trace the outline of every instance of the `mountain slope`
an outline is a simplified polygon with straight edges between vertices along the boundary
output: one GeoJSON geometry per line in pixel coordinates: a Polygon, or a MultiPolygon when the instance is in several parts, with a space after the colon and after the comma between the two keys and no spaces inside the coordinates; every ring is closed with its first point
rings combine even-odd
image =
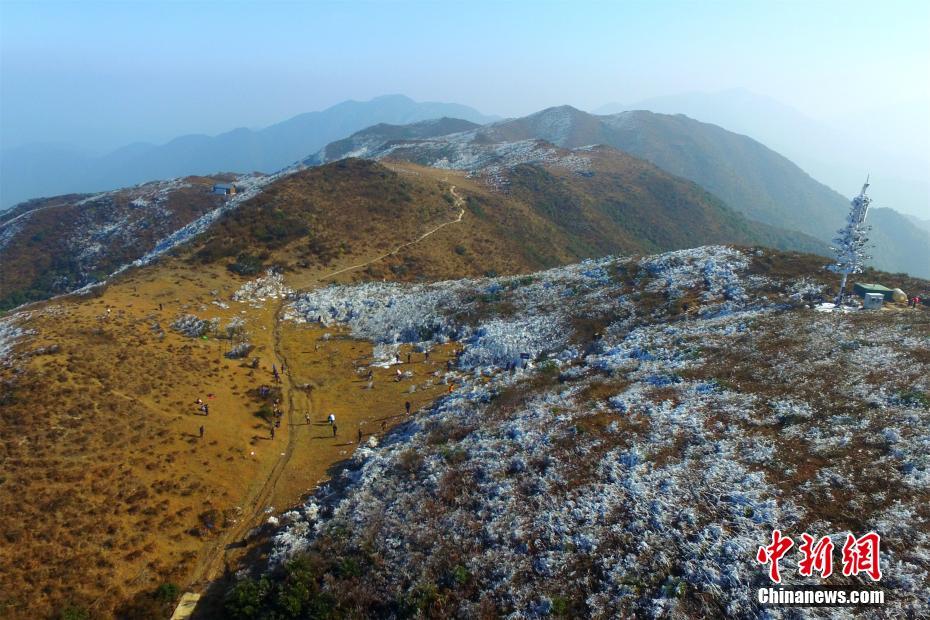
{"type": "Polygon", "coordinates": [[[353,156],[363,156],[369,149],[389,145],[394,141],[410,140],[428,138],[476,129],[480,125],[461,119],[444,117],[439,119],[423,121],[406,125],[396,125],[381,123],[357,132],[346,138],[330,143],[323,148],[311,163],[317,164],[353,156]]]}
{"type": "MultiPolygon", "coordinates": [[[[753,376],[791,345],[791,373],[806,372],[795,396],[807,398],[834,375],[810,359],[849,363],[873,382],[877,366],[901,362],[878,406],[859,411],[860,392],[853,411],[898,429],[902,394],[922,394],[924,370],[923,310],[890,309],[847,336],[849,344],[827,356],[822,338],[808,350],[802,323],[762,324],[769,312],[805,317],[796,302],[833,294],[838,278],[823,271],[823,258],[756,249],[702,248],[658,256],[597,260],[546,274],[527,274],[531,266],[561,265],[613,248],[625,253],[719,236],[756,235],[755,228],[696,185],[606,147],[571,151],[533,142],[498,173],[509,182],[501,192],[462,171],[349,159],[279,177],[213,219],[205,230],[151,263],[125,270],[86,294],[62,297],[0,316],[0,452],[10,467],[0,477],[0,554],[20,570],[0,572],[1,609],[15,618],[53,617],[71,604],[94,617],[167,617],[165,584],[201,592],[246,565],[284,511],[341,473],[336,465],[369,452],[357,442],[393,442],[408,435],[390,429],[431,413],[437,398],[503,386],[501,409],[455,409],[455,416],[497,432],[525,396],[543,399],[542,425],[554,433],[545,456],[576,469],[553,494],[561,501],[574,482],[590,482],[588,457],[600,458],[601,419],[596,412],[636,381],[644,411],[664,415],[701,386],[697,399],[731,417],[710,419],[711,428],[747,422],[745,441],[763,441],[757,423],[768,414],[768,400],[743,401],[737,389],[764,394],[787,375],[753,376]],[[563,369],[535,353],[596,356],[563,369]],[[513,385],[499,366],[521,352],[531,353],[526,372],[513,366],[513,385]],[[584,393],[549,410],[550,394],[577,385],[584,393]],[[877,322],[886,315],[896,322],[894,358],[885,347],[891,337],[877,322]],[[345,328],[352,317],[366,322],[377,342],[345,328]],[[429,343],[429,356],[409,344],[453,334],[460,342],[429,343]],[[427,282],[496,271],[501,277],[463,282],[427,282]],[[604,334],[603,352],[590,348],[594,334],[604,334]],[[351,281],[369,282],[366,289],[328,285],[351,281]],[[408,286],[385,281],[406,281],[427,295],[407,295],[408,286]],[[331,411],[339,420],[338,432],[325,421],[331,411]],[[276,427],[273,405],[285,411],[276,427]],[[579,446],[575,459],[563,451],[579,446]]],[[[690,471],[704,471],[730,459],[700,460],[701,450],[684,449],[666,417],[654,417],[654,442],[645,427],[623,427],[611,437],[637,442],[655,467],[665,467],[680,453],[690,471]]],[[[417,454],[465,464],[456,443],[471,451],[471,438],[437,427],[428,447],[408,452],[394,472],[422,489],[417,454]]],[[[374,585],[367,565],[337,546],[328,559],[350,559],[334,577],[358,577],[364,584],[356,604],[399,600],[396,584],[374,585]]],[[[924,467],[904,432],[900,468],[875,457],[894,484],[889,501],[924,467]]],[[[554,575],[572,587],[545,595],[570,600],[590,573],[580,565],[554,575]]],[[[668,575],[642,556],[641,595],[650,597],[668,575]]],[[[871,272],[864,277],[911,291],[928,284],[871,272]]],[[[450,476],[439,499],[453,503],[461,496],[450,476]]],[[[467,505],[483,506],[486,488],[463,481],[474,493],[467,505]]],[[[429,570],[456,570],[461,582],[479,570],[419,564],[429,570]]],[[[676,484],[692,483],[677,470],[661,469],[676,484]]],[[[821,320],[816,327],[836,337],[836,321],[821,320]]],[[[695,420],[706,411],[688,406],[680,419],[695,420]]],[[[532,500],[522,487],[516,491],[526,515],[532,500]]],[[[385,491],[401,510],[410,497],[385,491]]],[[[390,615],[369,607],[350,616],[390,615]]],[[[351,584],[340,580],[340,592],[352,596],[351,584]]],[[[118,211],[130,195],[111,199],[118,211]]],[[[830,425],[823,436],[843,437],[830,425]]],[[[564,551],[581,562],[592,556],[564,551]]],[[[451,583],[440,574],[436,591],[451,583]]],[[[56,205],[29,217],[55,213],[56,205]]]]}
{"type": "MultiPolygon", "coordinates": [[[[364,156],[405,158],[427,164],[423,150],[433,162],[440,161],[449,149],[473,157],[473,152],[485,152],[493,145],[523,144],[533,140],[544,140],[564,148],[577,148],[594,144],[608,145],[651,162],[666,172],[693,181],[720,198],[729,206],[755,220],[783,229],[796,230],[829,243],[844,220],[848,207],[848,200],[810,177],[790,161],[751,139],[681,115],[671,116],[639,111],[606,116],[596,116],[562,105],[519,119],[510,119],[471,130],[405,144],[387,140],[379,147],[367,141],[364,156]]],[[[875,217],[873,264],[883,269],[930,276],[930,237],[901,218],[875,217]]],[[[315,158],[325,157],[325,150],[315,158]]]]}
{"type": "Polygon", "coordinates": [[[667,174],[648,163],[605,147],[570,152],[539,141],[526,141],[503,148],[476,146],[463,155],[439,141],[440,154],[432,152],[421,142],[393,138],[406,135],[426,135],[440,128],[474,126],[463,121],[442,120],[409,127],[375,126],[364,135],[389,136],[393,154],[434,165],[438,156],[451,167],[466,165],[471,172],[508,186],[504,194],[456,174],[457,181],[444,180],[451,170],[416,167],[393,171],[370,161],[350,159],[308,170],[287,169],[275,177],[237,177],[238,186],[251,188],[230,199],[208,193],[211,183],[235,177],[196,177],[89,196],[70,196],[29,202],[0,215],[0,308],[8,308],[96,283],[123,267],[191,238],[197,260],[207,263],[223,262],[239,273],[253,274],[264,265],[279,264],[317,274],[341,258],[373,256],[388,250],[395,239],[411,239],[427,228],[455,217],[459,211],[449,191],[450,182],[465,190],[467,221],[456,230],[439,234],[430,256],[413,247],[401,264],[394,256],[370,268],[415,277],[452,277],[545,268],[603,254],[658,251],[721,242],[823,251],[823,247],[812,239],[746,220],[696,185],[667,174]]]}
{"type": "Polygon", "coordinates": [[[139,258],[154,247],[157,242],[201,216],[226,204],[226,197],[210,193],[213,183],[232,181],[233,176],[212,177],[191,177],[164,182],[155,182],[131,188],[93,195],[70,195],[30,201],[0,214],[0,310],[74,290],[90,283],[104,279],[117,269],[139,258]]]}
{"type": "MultiPolygon", "coordinates": [[[[717,246],[625,259],[607,258],[516,278],[471,279],[411,285],[378,282],[313,289],[290,296],[285,314],[298,324],[338,329],[385,351],[425,350],[455,342],[456,363],[436,370],[449,392],[391,433],[363,444],[315,494],[266,525],[251,574],[217,587],[226,605],[204,617],[394,617],[761,618],[770,612],[757,601],[756,589],[772,585],[755,554],[776,529],[800,542],[801,532],[830,537],[838,550],[850,533],[882,532],[883,580],[868,585],[894,595],[894,611],[905,617],[926,616],[930,460],[925,449],[930,411],[930,312],[899,308],[827,316],[802,304],[829,296],[837,282],[812,259],[717,246]]],[[[798,575],[795,549],[781,563],[787,586],[820,586],[823,580],[798,575]]],[[[825,585],[863,588],[863,581],[834,572],[825,585]]]]}
{"type": "MultiPolygon", "coordinates": [[[[771,98],[739,89],[717,92],[693,92],[652,98],[627,105],[611,104],[593,111],[604,116],[625,111],[644,110],[664,114],[684,114],[691,118],[724,127],[731,131],[747,135],[789,158],[818,180],[837,190],[858,186],[867,171],[882,182],[873,188],[875,204],[903,212],[930,213],[930,189],[926,177],[928,162],[927,137],[930,133],[927,103],[901,104],[897,108],[874,109],[856,119],[846,118],[842,131],[771,98]]],[[[832,116],[846,117],[842,110],[832,110],[832,116]]]]}
{"type": "Polygon", "coordinates": [[[132,144],[97,158],[58,147],[31,146],[0,151],[0,209],[30,198],[73,192],[102,191],[157,179],[164,179],[195,174],[211,174],[219,171],[274,172],[334,141],[361,129],[379,123],[405,124],[432,118],[454,117],[482,123],[493,119],[467,106],[443,103],[417,102],[400,95],[390,95],[363,102],[347,101],[318,112],[305,113],[260,130],[240,128],[217,136],[193,135],[183,136],[162,145],[132,144]]]}
{"type": "Polygon", "coordinates": [[[688,247],[699,243],[726,242],[747,244],[802,245],[820,249],[818,242],[750,222],[692,183],[670,176],[648,163],[605,147],[584,151],[584,155],[540,145],[545,160],[523,161],[496,173],[498,180],[506,179],[508,190],[502,194],[453,172],[388,161],[389,168],[369,160],[347,159],[296,173],[268,186],[265,191],[216,222],[202,237],[194,240],[193,260],[221,261],[237,271],[244,262],[280,265],[290,270],[325,271],[331,262],[350,255],[377,255],[389,249],[393,238],[415,238],[419,231],[456,216],[457,207],[449,202],[448,184],[455,184],[464,201],[462,222],[431,238],[428,252],[417,246],[411,247],[403,260],[393,256],[368,267],[368,276],[383,276],[385,271],[404,280],[448,278],[463,274],[512,273],[551,266],[610,253],[632,253],[688,247]]]}

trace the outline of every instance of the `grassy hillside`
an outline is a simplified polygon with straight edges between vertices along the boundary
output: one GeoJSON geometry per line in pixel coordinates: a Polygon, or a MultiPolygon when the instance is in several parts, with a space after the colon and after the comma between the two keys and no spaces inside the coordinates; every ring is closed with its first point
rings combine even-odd
{"type": "MultiPolygon", "coordinates": [[[[479,139],[510,140],[540,138],[570,148],[593,144],[606,144],[651,162],[667,172],[693,181],[720,198],[729,206],[754,220],[784,229],[800,231],[828,243],[843,222],[848,206],[848,199],[815,180],[789,160],[748,137],[730,132],[718,126],[696,121],[683,115],[665,115],[642,111],[626,112],[610,116],[594,116],[567,106],[548,109],[524,118],[501,122],[479,130],[479,139]]],[[[886,213],[873,215],[874,266],[891,271],[904,271],[930,278],[930,236],[900,217],[895,218],[886,213]]],[[[843,188],[851,195],[858,191],[858,187],[843,188]]]]}
{"type": "Polygon", "coordinates": [[[301,172],[271,184],[264,192],[219,220],[201,239],[195,240],[190,260],[225,264],[232,271],[248,277],[273,264],[295,272],[323,273],[338,259],[370,258],[388,252],[397,239],[413,239],[436,224],[453,219],[459,211],[448,189],[455,184],[463,201],[463,221],[436,233],[429,245],[413,246],[401,256],[388,256],[346,277],[372,277],[407,280],[449,278],[490,273],[516,273],[613,253],[652,252],[720,242],[798,247],[823,251],[823,246],[812,239],[752,223],[694,184],[671,176],[644,161],[607,148],[590,151],[591,169],[582,173],[542,164],[523,164],[510,171],[508,191],[498,192],[459,174],[398,162],[383,164],[351,158],[301,172]]]}
{"type": "Polygon", "coordinates": [[[98,195],[72,195],[31,201],[4,213],[0,219],[0,311],[28,302],[67,292],[104,278],[117,268],[138,258],[154,247],[157,241],[205,213],[223,204],[225,197],[209,193],[214,182],[229,181],[231,177],[221,175],[213,177],[190,177],[180,180],[153,183],[98,195]]]}

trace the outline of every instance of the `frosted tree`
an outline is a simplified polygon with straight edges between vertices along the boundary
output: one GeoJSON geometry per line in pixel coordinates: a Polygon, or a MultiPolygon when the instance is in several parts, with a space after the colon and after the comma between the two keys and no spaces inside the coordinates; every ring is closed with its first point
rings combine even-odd
{"type": "Polygon", "coordinates": [[[850,208],[845,226],[839,230],[834,242],[835,246],[831,248],[836,253],[837,261],[828,267],[831,271],[842,275],[839,294],[836,300],[837,306],[841,305],[844,295],[849,274],[862,273],[864,262],[870,257],[865,252],[868,240],[867,234],[870,228],[864,224],[871,200],[866,194],[869,185],[868,177],[859,195],[852,199],[850,208]]]}

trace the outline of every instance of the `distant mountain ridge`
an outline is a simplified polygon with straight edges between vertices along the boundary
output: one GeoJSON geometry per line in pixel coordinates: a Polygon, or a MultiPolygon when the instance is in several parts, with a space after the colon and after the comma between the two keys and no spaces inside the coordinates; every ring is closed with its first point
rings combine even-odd
{"type": "Polygon", "coordinates": [[[868,171],[881,183],[873,188],[875,206],[894,208],[900,212],[923,213],[925,218],[930,217],[930,184],[926,175],[929,164],[927,142],[930,131],[926,112],[921,121],[915,121],[915,113],[901,115],[914,123],[895,121],[895,110],[874,110],[856,120],[847,118],[843,130],[811,117],[792,107],[771,98],[741,89],[731,89],[718,92],[692,92],[669,95],[623,104],[611,103],[592,110],[594,114],[605,115],[628,111],[645,110],[662,114],[684,114],[696,120],[717,125],[731,131],[749,136],[788,158],[821,182],[841,192],[860,183],[868,171]]]}
{"type": "Polygon", "coordinates": [[[104,191],[150,181],[225,171],[274,172],[337,140],[364,128],[381,123],[407,124],[428,119],[453,117],[480,124],[496,119],[467,106],[451,103],[417,102],[403,95],[387,95],[364,102],[347,101],[321,111],[305,113],[260,130],[240,128],[216,136],[196,135],[182,136],[162,145],[131,144],[101,156],[93,156],[76,149],[59,145],[35,145],[3,150],[0,155],[0,210],[28,199],[61,194],[104,191]]]}
{"type": "MultiPolygon", "coordinates": [[[[789,160],[751,138],[681,115],[668,115],[637,111],[601,116],[590,114],[569,106],[559,106],[517,119],[510,119],[443,136],[401,139],[402,131],[393,128],[390,136],[370,131],[363,136],[353,136],[342,142],[354,144],[356,156],[377,158],[398,157],[426,165],[450,166],[449,154],[453,151],[464,161],[492,145],[515,144],[526,141],[542,140],[569,150],[600,143],[649,161],[668,173],[693,181],[751,219],[779,228],[799,231],[828,243],[842,224],[848,205],[848,199],[815,180],[789,160]]],[[[874,208],[870,213],[875,267],[886,270],[930,277],[930,236],[906,218],[889,209],[874,208]]],[[[330,161],[342,151],[324,149],[306,161],[312,163],[330,161]]]]}

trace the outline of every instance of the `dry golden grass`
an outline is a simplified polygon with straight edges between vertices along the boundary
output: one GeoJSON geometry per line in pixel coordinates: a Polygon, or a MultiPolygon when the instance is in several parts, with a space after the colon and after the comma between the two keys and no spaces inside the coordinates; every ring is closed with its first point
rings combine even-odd
{"type": "MultiPolygon", "coordinates": [[[[29,327],[37,332],[21,346],[27,354],[17,366],[0,371],[2,385],[11,386],[0,409],[0,451],[5,467],[0,479],[1,616],[16,618],[48,617],[69,604],[84,608],[97,617],[112,617],[126,600],[168,581],[187,588],[215,577],[236,557],[223,551],[266,517],[265,508],[287,509],[328,475],[328,470],[355,450],[359,428],[367,436],[384,433],[404,418],[404,401],[411,401],[414,411],[446,389],[441,386],[406,394],[411,381],[393,382],[392,370],[374,369],[375,388],[367,391],[355,369],[371,358],[371,345],[338,335],[325,340],[321,329],[283,323],[276,343],[277,302],[258,308],[232,302],[227,310],[209,302],[227,299],[242,282],[219,265],[192,270],[180,260],[167,260],[164,265],[133,272],[95,297],[63,300],[38,306],[29,327]],[[189,311],[202,317],[243,318],[260,367],[223,357],[231,342],[188,338],[169,329],[174,317],[189,311]],[[262,403],[254,397],[259,385],[272,385],[271,366],[285,359],[289,368],[283,384],[285,416],[272,441],[268,423],[256,415],[262,403]],[[340,433],[334,439],[324,418],[335,412],[340,433]],[[209,416],[201,415],[195,402],[199,397],[209,404],[209,416]],[[27,355],[54,344],[50,353],[27,355]],[[165,334],[152,330],[156,322],[165,334]]],[[[447,351],[437,351],[428,364],[414,353],[413,380],[422,385],[426,373],[444,367],[447,351]]]]}

